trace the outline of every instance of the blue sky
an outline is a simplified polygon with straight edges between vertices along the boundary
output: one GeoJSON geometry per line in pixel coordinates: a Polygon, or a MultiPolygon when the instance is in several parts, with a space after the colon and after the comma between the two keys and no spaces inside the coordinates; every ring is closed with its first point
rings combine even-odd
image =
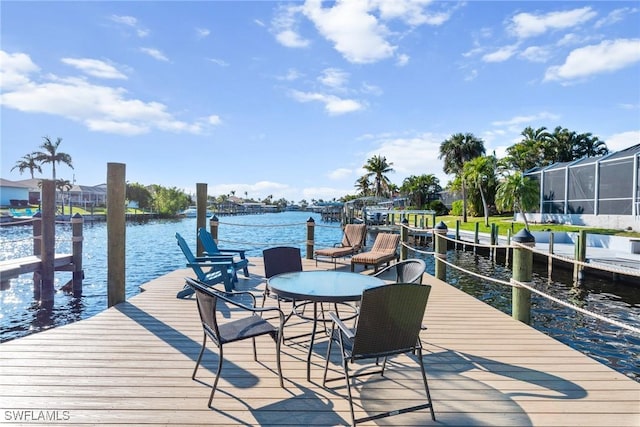
{"type": "MultiPolygon", "coordinates": [[[[60,165],[57,177],[85,185],[105,183],[108,162],[126,163],[127,181],[181,188],[193,194],[197,182],[207,183],[210,196],[231,193],[261,200],[268,195],[293,201],[333,198],[355,193],[354,184],[368,158],[380,153],[393,163],[391,181],[399,186],[408,175],[434,174],[447,184],[438,150],[441,142],[457,132],[470,132],[483,139],[488,152],[503,157],[505,148],[519,141],[524,127],[564,127],[579,132],[590,132],[606,142],[610,149],[619,150],[640,142],[640,2],[410,1],[347,0],[329,3],[318,2],[232,1],[40,2],[3,0],[0,4],[1,28],[0,49],[1,177],[13,180],[30,178],[10,170],[22,156],[39,148],[43,136],[64,139],[60,149],[73,157],[74,170],[60,165]]],[[[42,176],[51,177],[50,167],[44,167],[42,176]]]]}

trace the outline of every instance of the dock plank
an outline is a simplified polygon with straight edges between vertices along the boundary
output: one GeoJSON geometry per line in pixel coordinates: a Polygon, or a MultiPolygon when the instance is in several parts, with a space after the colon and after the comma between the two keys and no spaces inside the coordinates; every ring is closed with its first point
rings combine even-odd
{"type": "MultiPolygon", "coordinates": [[[[294,339],[283,345],[282,360],[286,389],[280,388],[275,370],[274,342],[266,337],[258,338],[259,363],[254,361],[249,341],[225,346],[225,363],[212,411],[206,407],[217,354],[211,349],[205,353],[204,365],[199,371],[199,382],[190,379],[203,337],[194,299],[181,300],[174,298],[189,270],[177,270],[145,284],[142,293],[91,318],[0,344],[0,422],[15,425],[45,425],[51,421],[34,419],[37,415],[67,417],[59,422],[70,425],[174,425],[178,426],[217,425],[329,426],[350,424],[344,381],[330,382],[327,388],[321,386],[326,341],[321,340],[314,351],[311,382],[306,381],[305,355],[307,338],[294,339]]],[[[362,425],[531,426],[640,426],[640,384],[443,282],[425,275],[425,281],[433,286],[424,321],[428,328],[421,334],[425,349],[424,359],[438,422],[433,423],[426,411],[406,414],[362,425]]],[[[420,373],[415,362],[409,356],[394,358],[387,376],[360,377],[354,393],[358,417],[381,409],[401,408],[422,399],[420,373]]],[[[264,284],[262,258],[251,258],[251,279],[240,278],[239,287],[261,294],[264,284]]],[[[310,330],[310,324],[292,318],[289,336],[310,330]]],[[[330,362],[330,378],[340,374],[336,352],[330,362]]],[[[304,270],[327,267],[304,259],[304,270]]],[[[367,366],[356,364],[354,370],[364,370],[367,366]]]]}

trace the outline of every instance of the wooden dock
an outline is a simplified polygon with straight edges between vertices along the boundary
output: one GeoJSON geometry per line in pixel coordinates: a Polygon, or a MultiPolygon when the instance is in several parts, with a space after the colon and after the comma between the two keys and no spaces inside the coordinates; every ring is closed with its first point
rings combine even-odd
{"type": "MultiPolygon", "coordinates": [[[[145,284],[144,292],[89,319],[0,344],[0,423],[31,426],[40,424],[180,426],[213,425],[333,426],[350,424],[344,381],[330,382],[331,389],[321,387],[325,344],[321,341],[312,361],[311,382],[306,381],[305,338],[295,339],[283,346],[283,368],[286,389],[279,388],[275,365],[275,345],[269,338],[258,338],[258,363],[253,360],[250,341],[226,345],[224,369],[214,400],[215,411],[206,408],[217,355],[211,346],[198,373],[201,382],[190,379],[203,337],[194,299],[181,300],[174,298],[189,270],[178,270],[145,284]]],[[[426,349],[424,359],[438,422],[431,421],[427,410],[384,419],[378,424],[412,426],[640,426],[640,384],[452,287],[425,274],[425,281],[433,286],[425,317],[428,329],[421,334],[426,349]]],[[[421,398],[419,370],[415,362],[406,356],[393,359],[386,377],[360,377],[354,395],[359,417],[381,408],[402,408],[421,398]]],[[[249,281],[240,277],[239,288],[261,292],[264,285],[262,258],[251,258],[249,281]]],[[[294,317],[289,325],[291,336],[310,330],[310,325],[294,317]]],[[[331,376],[338,376],[337,352],[333,359],[331,376]]],[[[305,270],[316,269],[314,260],[303,260],[305,270]]]]}
{"type": "MultiPolygon", "coordinates": [[[[7,260],[0,261],[0,282],[7,282],[9,279],[17,277],[22,274],[31,273],[39,271],[42,269],[41,257],[33,255],[30,256],[7,260]]],[[[71,270],[73,263],[73,254],[55,254],[54,261],[54,270],[58,271],[63,270],[71,270]]]]}

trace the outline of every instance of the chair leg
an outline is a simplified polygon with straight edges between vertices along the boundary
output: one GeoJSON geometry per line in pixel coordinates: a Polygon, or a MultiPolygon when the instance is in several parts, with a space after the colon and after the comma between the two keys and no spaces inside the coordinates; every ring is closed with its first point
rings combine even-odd
{"type": "Polygon", "coordinates": [[[353,402],[351,388],[351,380],[348,373],[348,362],[343,354],[342,359],[343,357],[343,368],[347,387],[348,399],[350,408],[350,412],[352,420],[352,426],[355,427],[356,423],[355,415],[353,407],[353,402]]]}
{"type": "Polygon", "coordinates": [[[207,337],[206,333],[202,334],[204,335],[202,346],[192,375],[192,379],[194,379],[203,355],[205,349],[207,337]]]}
{"type": "Polygon", "coordinates": [[[325,365],[323,377],[323,387],[325,386],[327,377],[329,360],[330,358],[332,348],[333,340],[334,327],[332,326],[330,333],[330,338],[328,343],[327,352],[325,360],[325,365]]]}
{"type": "Polygon", "coordinates": [[[417,349],[418,357],[418,361],[420,365],[424,384],[427,397],[429,405],[431,416],[433,421],[436,421],[435,415],[428,385],[426,374],[424,367],[422,355],[422,350],[419,346],[417,349]]]}
{"type": "Polygon", "coordinates": [[[221,373],[223,361],[223,347],[221,344],[219,347],[219,354],[218,367],[210,396],[208,403],[208,407],[211,408],[211,404],[214,396],[221,373]]]}
{"type": "Polygon", "coordinates": [[[283,374],[282,376],[281,361],[281,356],[280,354],[282,341],[284,337],[283,336],[282,331],[278,331],[278,332],[275,337],[276,343],[276,359],[278,372],[279,376],[280,386],[284,389],[283,374]]]}
{"type": "Polygon", "coordinates": [[[256,341],[254,336],[252,339],[253,347],[254,361],[258,361],[257,356],[256,341]]]}

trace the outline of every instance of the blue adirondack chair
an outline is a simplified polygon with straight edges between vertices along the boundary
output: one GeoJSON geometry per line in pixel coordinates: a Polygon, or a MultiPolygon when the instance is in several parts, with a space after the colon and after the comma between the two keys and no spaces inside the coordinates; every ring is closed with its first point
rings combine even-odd
{"type": "MultiPolygon", "coordinates": [[[[248,263],[245,254],[246,251],[241,249],[220,249],[217,245],[210,232],[203,227],[198,228],[198,237],[203,246],[204,250],[206,256],[233,256],[234,271],[242,269],[245,277],[249,278],[248,263]]],[[[234,280],[237,280],[237,276],[234,275],[234,280]]]]}
{"type": "MultiPolygon", "coordinates": [[[[226,291],[231,292],[234,288],[234,282],[233,278],[235,273],[232,257],[228,256],[218,256],[196,257],[189,247],[185,239],[178,233],[175,234],[178,245],[187,259],[187,266],[191,268],[195,274],[198,280],[210,286],[223,282],[226,291]]],[[[194,293],[192,288],[185,285],[184,289],[178,292],[177,297],[184,298],[194,293]]]]}

